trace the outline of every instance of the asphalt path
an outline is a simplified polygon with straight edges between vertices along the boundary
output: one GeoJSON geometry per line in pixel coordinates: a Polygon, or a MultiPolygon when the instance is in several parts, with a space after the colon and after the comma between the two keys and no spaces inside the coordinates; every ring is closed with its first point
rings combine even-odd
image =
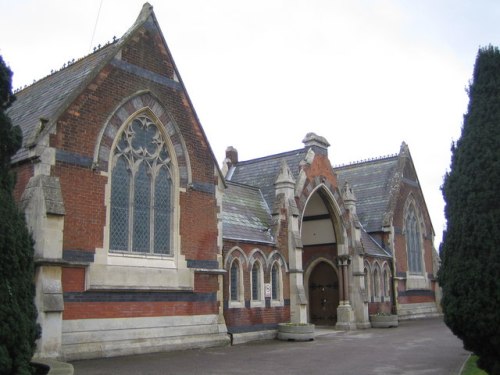
{"type": "Polygon", "coordinates": [[[179,351],[131,356],[79,361],[72,362],[76,375],[89,375],[116,374],[120,375],[195,374],[298,374],[379,375],[457,375],[469,354],[463,349],[462,342],[452,334],[440,318],[420,320],[404,321],[396,328],[363,330],[344,332],[317,326],[315,340],[308,342],[286,342],[275,340],[269,340],[233,346],[179,351]]]}

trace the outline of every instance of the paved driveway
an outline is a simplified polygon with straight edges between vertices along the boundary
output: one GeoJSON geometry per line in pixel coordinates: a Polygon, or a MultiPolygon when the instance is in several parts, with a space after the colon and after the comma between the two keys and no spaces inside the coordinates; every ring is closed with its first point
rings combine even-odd
{"type": "Polygon", "coordinates": [[[77,375],[117,374],[121,375],[152,374],[304,374],[309,375],[316,374],[363,375],[367,374],[386,375],[457,375],[468,354],[462,347],[461,341],[453,335],[440,319],[428,319],[400,322],[399,328],[362,330],[349,332],[340,332],[318,327],[316,340],[309,342],[284,342],[272,340],[229,347],[182,351],[72,362],[77,375]]]}

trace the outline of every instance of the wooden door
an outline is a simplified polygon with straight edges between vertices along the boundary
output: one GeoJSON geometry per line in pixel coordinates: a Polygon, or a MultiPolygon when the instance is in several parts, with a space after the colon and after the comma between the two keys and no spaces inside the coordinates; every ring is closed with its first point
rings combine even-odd
{"type": "Polygon", "coordinates": [[[337,309],[339,302],[339,286],[337,273],[334,268],[325,262],[319,262],[312,271],[309,280],[309,298],[310,322],[319,325],[335,325],[337,321],[337,309]]]}

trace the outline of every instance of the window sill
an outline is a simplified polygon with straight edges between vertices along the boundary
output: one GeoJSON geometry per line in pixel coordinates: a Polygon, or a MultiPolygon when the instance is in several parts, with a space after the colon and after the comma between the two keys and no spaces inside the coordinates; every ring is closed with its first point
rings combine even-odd
{"type": "Polygon", "coordinates": [[[250,302],[250,307],[252,308],[265,307],[265,301],[261,300],[253,300],[251,301],[250,302]]]}
{"type": "Polygon", "coordinates": [[[406,284],[406,290],[419,289],[430,289],[430,285],[428,279],[422,274],[412,274],[408,273],[407,275],[406,284]]]}
{"type": "Polygon", "coordinates": [[[173,258],[173,255],[169,254],[165,254],[147,253],[136,252],[118,251],[110,250],[109,253],[110,256],[116,256],[129,257],[138,258],[165,259],[169,259],[173,258]]]}
{"type": "Polygon", "coordinates": [[[244,302],[240,301],[229,301],[228,306],[228,308],[244,308],[245,306],[244,302]]]}
{"type": "Polygon", "coordinates": [[[161,268],[172,269],[177,268],[175,257],[171,255],[145,254],[138,253],[120,252],[116,252],[108,251],[107,263],[111,265],[127,266],[140,267],[146,267],[161,268]]]}

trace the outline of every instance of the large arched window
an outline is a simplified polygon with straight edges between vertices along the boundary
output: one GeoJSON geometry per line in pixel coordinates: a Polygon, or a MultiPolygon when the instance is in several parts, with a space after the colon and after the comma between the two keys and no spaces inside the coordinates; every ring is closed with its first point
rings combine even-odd
{"type": "Polygon", "coordinates": [[[172,255],[171,245],[172,181],[170,170],[170,159],[164,139],[157,125],[149,118],[143,115],[132,120],[120,134],[112,155],[111,186],[110,231],[110,251],[117,251],[172,255]]]}
{"type": "Polygon", "coordinates": [[[405,228],[406,244],[408,259],[408,268],[410,273],[422,273],[422,259],[421,236],[418,219],[415,210],[413,206],[411,206],[408,211],[405,222],[405,228]]]}

